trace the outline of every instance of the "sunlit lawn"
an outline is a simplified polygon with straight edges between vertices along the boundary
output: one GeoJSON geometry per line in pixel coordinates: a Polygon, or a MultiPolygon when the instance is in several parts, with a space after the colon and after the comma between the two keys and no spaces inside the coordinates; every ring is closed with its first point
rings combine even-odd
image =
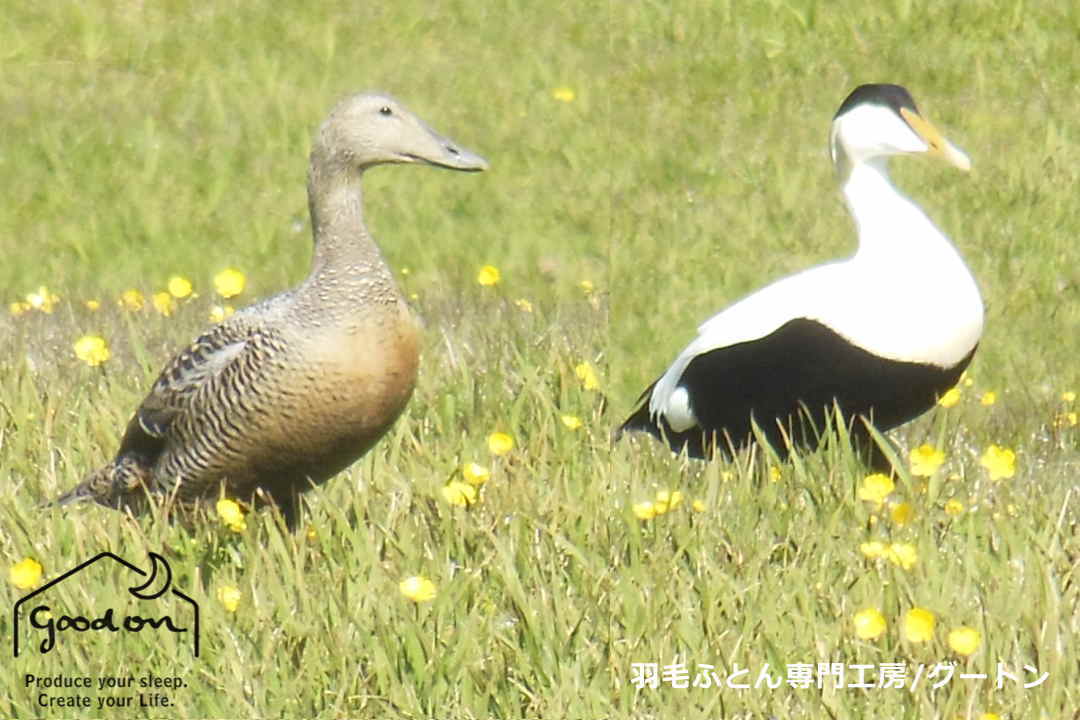
{"type": "MultiPolygon", "coordinates": [[[[1076,203],[1080,12],[1068,4],[689,2],[567,5],[496,3],[281,4],[11,4],[0,61],[0,169],[6,179],[0,226],[0,568],[6,605],[104,549],[145,568],[151,550],[168,558],[176,585],[201,604],[201,656],[145,635],[67,638],[51,654],[9,657],[0,676],[0,716],[48,716],[24,675],[154,673],[185,678],[187,687],[168,693],[181,717],[696,718],[745,717],[1066,718],[1080,708],[1080,524],[1080,401],[1080,204],[1076,203]],[[364,179],[368,221],[427,329],[421,381],[406,415],[366,459],[313,493],[303,528],[283,534],[272,515],[212,507],[194,524],[130,518],[97,507],[40,508],[113,454],[125,423],[169,355],[227,312],[302,280],[311,254],[304,179],[310,133],[339,96],[365,87],[391,91],[434,127],[489,158],[492,170],[474,177],[421,168],[380,168],[364,179]],[[987,305],[987,330],[969,373],[936,411],[894,433],[903,473],[870,479],[842,442],[783,464],[760,452],[706,465],[673,457],[647,437],[611,444],[609,435],[704,318],[767,281],[854,250],[853,229],[837,194],[825,146],[832,112],[858,82],[899,81],[975,165],[970,177],[916,157],[895,162],[894,178],[956,242],[979,280],[987,305]],[[862,665],[870,684],[902,671],[902,687],[855,688],[862,665]]],[[[57,596],[74,608],[128,602],[120,581],[66,588],[57,596]]]]}

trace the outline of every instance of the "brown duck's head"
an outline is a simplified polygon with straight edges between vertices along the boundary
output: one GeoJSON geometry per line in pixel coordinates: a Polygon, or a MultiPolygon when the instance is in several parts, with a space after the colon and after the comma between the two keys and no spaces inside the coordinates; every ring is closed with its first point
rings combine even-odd
{"type": "Polygon", "coordinates": [[[418,163],[455,170],[472,172],[487,170],[488,164],[484,158],[433,130],[393,97],[379,93],[361,93],[342,100],[331,112],[316,134],[313,155],[331,164],[361,171],[379,164],[418,163]]]}

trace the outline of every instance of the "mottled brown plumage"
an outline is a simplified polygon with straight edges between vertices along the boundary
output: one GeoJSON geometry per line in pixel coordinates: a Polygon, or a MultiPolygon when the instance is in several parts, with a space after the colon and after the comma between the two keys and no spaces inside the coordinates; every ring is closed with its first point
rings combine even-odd
{"type": "Polygon", "coordinates": [[[148,494],[165,496],[184,504],[226,495],[245,500],[269,496],[292,525],[296,518],[298,495],[341,471],[366,452],[393,424],[412,394],[419,361],[418,327],[363,220],[360,181],[365,169],[384,163],[420,163],[464,171],[486,170],[486,161],[434,132],[390,97],[363,93],[343,100],[322,124],[314,140],[309,170],[308,191],[315,246],[311,272],[302,285],[241,310],[197,339],[169,362],[128,425],[115,458],[60,498],[58,505],[84,499],[137,512],[145,507],[148,494]]]}

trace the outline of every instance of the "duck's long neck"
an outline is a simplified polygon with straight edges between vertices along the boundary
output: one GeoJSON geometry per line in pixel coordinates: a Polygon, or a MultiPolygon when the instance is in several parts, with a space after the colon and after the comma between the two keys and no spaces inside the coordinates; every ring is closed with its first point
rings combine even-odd
{"type": "MultiPolygon", "coordinates": [[[[848,313],[862,336],[875,338],[875,345],[883,356],[950,367],[961,361],[977,344],[983,326],[983,307],[976,281],[955,247],[918,206],[899,193],[889,180],[885,164],[882,160],[855,165],[843,187],[843,194],[858,229],[859,249],[850,262],[854,295],[874,299],[874,313],[848,313]]],[[[851,295],[843,299],[849,304],[851,295]]]]}
{"type": "Polygon", "coordinates": [[[921,262],[929,262],[938,254],[955,255],[956,251],[944,235],[917,205],[900,193],[890,181],[886,159],[880,158],[856,164],[851,170],[842,190],[848,208],[856,224],[860,243],[857,255],[859,259],[888,258],[891,263],[896,257],[921,258],[921,262]]]}
{"type": "Polygon", "coordinates": [[[309,205],[314,241],[312,270],[301,288],[323,307],[330,309],[338,307],[353,309],[358,305],[375,305],[397,302],[400,294],[390,269],[364,223],[360,172],[344,168],[326,169],[313,157],[308,180],[309,205]]]}

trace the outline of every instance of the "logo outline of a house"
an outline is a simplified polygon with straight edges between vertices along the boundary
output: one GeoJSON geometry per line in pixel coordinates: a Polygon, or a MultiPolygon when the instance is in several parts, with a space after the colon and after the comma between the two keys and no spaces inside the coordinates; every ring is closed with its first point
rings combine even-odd
{"type": "MultiPolygon", "coordinates": [[[[140,575],[146,576],[148,572],[110,551],[102,551],[39,588],[19,599],[13,606],[13,655],[17,658],[20,652],[19,647],[20,630],[19,619],[20,607],[26,602],[92,565],[105,558],[109,558],[140,575]]],[[[194,657],[199,657],[200,635],[200,616],[198,603],[188,595],[166,584],[166,588],[175,596],[191,605],[193,612],[193,643],[194,657]]],[[[168,571],[169,567],[164,557],[150,551],[151,567],[156,573],[159,561],[168,571]]],[[[133,588],[128,588],[129,592],[141,599],[156,599],[162,592],[144,597],[135,593],[133,588]]]]}

